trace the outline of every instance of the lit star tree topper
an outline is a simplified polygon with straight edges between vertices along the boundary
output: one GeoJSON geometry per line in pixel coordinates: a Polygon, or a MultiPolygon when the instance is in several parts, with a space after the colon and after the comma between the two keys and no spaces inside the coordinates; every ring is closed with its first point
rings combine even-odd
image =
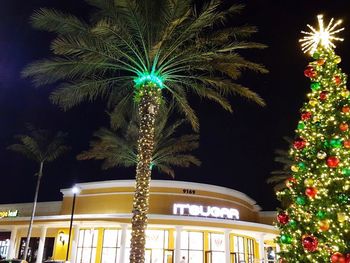
{"type": "Polygon", "coordinates": [[[308,24],[307,26],[311,31],[309,32],[301,31],[305,36],[299,40],[302,44],[302,49],[305,53],[307,52],[314,53],[320,45],[327,49],[336,47],[333,41],[343,41],[344,39],[336,36],[336,34],[344,30],[344,28],[337,28],[342,22],[342,20],[338,20],[336,23],[332,17],[327,27],[324,26],[323,15],[317,15],[319,29],[317,30],[312,26],[308,24]]]}
{"type": "Polygon", "coordinates": [[[310,89],[307,95],[307,99],[300,111],[300,119],[297,125],[295,140],[290,150],[290,156],[292,163],[290,170],[290,177],[286,183],[286,188],[277,193],[278,199],[287,206],[278,211],[277,222],[280,232],[276,240],[280,247],[279,258],[279,263],[350,263],[350,93],[346,86],[347,78],[339,66],[341,59],[334,51],[334,41],[342,39],[335,34],[344,29],[338,27],[341,22],[336,22],[332,19],[325,28],[322,16],[318,16],[319,29],[317,30],[310,26],[311,31],[301,40],[304,52],[310,52],[312,57],[303,74],[310,80],[310,89]]]}

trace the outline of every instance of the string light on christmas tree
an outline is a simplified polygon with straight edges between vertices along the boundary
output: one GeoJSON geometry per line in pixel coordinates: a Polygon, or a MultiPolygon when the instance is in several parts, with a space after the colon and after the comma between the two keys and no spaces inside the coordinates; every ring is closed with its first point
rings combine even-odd
{"type": "Polygon", "coordinates": [[[344,30],[344,28],[337,28],[342,22],[342,20],[338,20],[338,21],[334,23],[334,19],[332,18],[326,28],[324,25],[323,15],[318,15],[317,17],[318,21],[319,29],[317,30],[312,26],[308,24],[307,26],[312,32],[301,31],[305,36],[298,41],[301,42],[302,49],[304,53],[308,52],[313,53],[317,50],[318,46],[320,45],[327,49],[336,47],[333,41],[342,41],[345,39],[335,36],[335,35],[340,32],[344,30]]]}
{"type": "Polygon", "coordinates": [[[326,263],[350,263],[350,130],[350,93],[346,86],[347,78],[339,66],[341,59],[334,51],[334,40],[344,40],[335,35],[344,29],[339,27],[340,21],[336,22],[332,19],[325,28],[323,18],[321,14],[318,18],[318,31],[308,24],[312,32],[303,32],[306,36],[301,40],[303,51],[312,53],[312,59],[305,68],[304,74],[310,81],[310,89],[306,101],[300,111],[301,115],[297,127],[294,142],[290,149],[291,165],[291,177],[287,180],[286,187],[277,193],[278,198],[282,203],[287,205],[278,211],[277,224],[280,230],[280,234],[275,240],[280,245],[279,262],[326,263]]]}

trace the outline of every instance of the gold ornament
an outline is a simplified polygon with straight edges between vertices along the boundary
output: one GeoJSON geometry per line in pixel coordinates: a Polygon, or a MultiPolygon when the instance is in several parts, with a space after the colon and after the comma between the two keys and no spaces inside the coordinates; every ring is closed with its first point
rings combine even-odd
{"type": "Polygon", "coordinates": [[[346,221],[347,219],[347,215],[346,214],[342,212],[338,212],[337,215],[338,221],[341,223],[346,221]]]}
{"type": "Polygon", "coordinates": [[[306,186],[312,186],[314,184],[314,180],[310,178],[308,178],[304,180],[305,187],[306,186]]]}
{"type": "Polygon", "coordinates": [[[314,107],[315,106],[317,105],[318,101],[314,99],[313,99],[309,101],[309,104],[314,107]]]}
{"type": "Polygon", "coordinates": [[[342,92],[340,93],[342,97],[349,97],[350,93],[348,90],[342,90],[344,91],[340,91],[342,92]]]}
{"type": "Polygon", "coordinates": [[[335,63],[338,64],[341,62],[341,57],[340,56],[336,56],[334,60],[335,63]]]}
{"type": "Polygon", "coordinates": [[[330,227],[330,225],[329,220],[323,220],[319,222],[319,226],[321,231],[327,231],[330,227]]]}
{"type": "Polygon", "coordinates": [[[293,165],[292,164],[291,169],[293,172],[298,172],[299,171],[299,167],[297,165],[293,165]]]}

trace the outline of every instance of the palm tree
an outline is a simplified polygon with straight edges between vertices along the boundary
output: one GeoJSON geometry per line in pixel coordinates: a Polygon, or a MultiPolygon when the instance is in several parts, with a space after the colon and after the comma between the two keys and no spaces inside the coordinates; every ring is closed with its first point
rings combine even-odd
{"type": "Polygon", "coordinates": [[[49,131],[41,129],[37,129],[30,125],[27,126],[28,131],[27,134],[16,135],[15,137],[19,142],[6,147],[10,150],[19,153],[23,155],[29,159],[34,161],[39,164],[39,171],[35,175],[37,176],[37,180],[32,210],[30,221],[28,229],[25,248],[23,256],[23,259],[26,260],[32,231],[32,227],[34,219],[39,191],[41,179],[43,175],[44,164],[55,160],[59,157],[70,148],[64,144],[66,134],[59,132],[55,134],[51,134],[49,131]]]}
{"type": "MultiPolygon", "coordinates": [[[[290,172],[291,174],[290,169],[293,163],[293,161],[290,157],[289,155],[289,151],[284,149],[276,149],[275,151],[275,155],[276,155],[274,159],[276,163],[280,164],[281,168],[277,170],[275,170],[271,172],[271,176],[267,179],[267,183],[272,184],[273,186],[274,191],[276,192],[280,191],[286,187],[286,180],[291,177],[290,172]]],[[[283,138],[288,144],[290,147],[292,144],[292,139],[288,137],[283,137],[283,138]]]]}
{"type": "MultiPolygon", "coordinates": [[[[151,164],[152,168],[156,167],[160,173],[166,174],[174,178],[175,174],[172,166],[185,167],[192,165],[200,166],[200,162],[197,158],[189,153],[199,147],[199,136],[196,134],[188,134],[180,136],[176,136],[177,130],[185,123],[185,119],[181,119],[169,124],[168,117],[171,111],[171,107],[160,112],[156,123],[155,132],[155,143],[152,160],[151,164]]],[[[126,126],[111,129],[101,128],[94,134],[95,139],[90,142],[90,149],[81,153],[77,157],[78,160],[103,160],[102,169],[107,169],[120,166],[127,167],[132,167],[137,165],[137,144],[139,128],[139,119],[134,113],[131,119],[126,126]]]]}
{"type": "Polygon", "coordinates": [[[233,94],[242,96],[264,106],[264,101],[255,92],[236,82],[245,69],[266,73],[265,67],[244,58],[238,51],[247,49],[264,48],[262,44],[246,41],[257,29],[252,26],[228,26],[226,22],[242,10],[243,5],[231,4],[222,7],[222,0],[209,0],[200,7],[192,5],[192,0],[86,0],[94,9],[89,23],[70,14],[66,14],[56,10],[43,8],[35,12],[32,17],[32,23],[35,28],[55,33],[57,37],[51,43],[53,57],[32,63],[23,72],[24,77],[32,77],[35,85],[39,86],[59,83],[58,88],[50,96],[51,100],[66,110],[84,101],[93,101],[100,97],[106,99],[109,106],[114,108],[116,115],[122,116],[136,103],[140,117],[139,136],[137,151],[136,185],[133,206],[132,233],[130,263],[144,263],[145,233],[149,203],[149,190],[151,170],[151,163],[153,158],[155,121],[157,117],[162,100],[172,98],[176,103],[176,108],[188,118],[195,130],[199,129],[198,119],[188,100],[189,93],[193,93],[201,97],[218,102],[225,110],[233,112],[228,97],[233,94]]]}

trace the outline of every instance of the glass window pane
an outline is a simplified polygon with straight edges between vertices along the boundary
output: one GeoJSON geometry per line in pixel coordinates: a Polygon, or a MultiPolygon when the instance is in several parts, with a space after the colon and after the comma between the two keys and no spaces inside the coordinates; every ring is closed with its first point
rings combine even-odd
{"type": "Polygon", "coordinates": [[[118,234],[118,230],[105,230],[104,232],[103,247],[115,247],[117,246],[118,234]]]}
{"type": "Polygon", "coordinates": [[[199,232],[189,232],[189,249],[192,249],[203,250],[203,233],[199,232]]]}
{"type": "Polygon", "coordinates": [[[77,250],[77,263],[80,263],[81,262],[82,250],[83,249],[79,248],[77,250]]]}
{"type": "Polygon", "coordinates": [[[84,248],[82,252],[82,259],[81,263],[90,263],[90,259],[92,250],[91,248],[84,248]]]}
{"type": "Polygon", "coordinates": [[[210,247],[212,251],[225,251],[224,238],[224,234],[215,234],[211,233],[210,236],[210,247]]]}
{"type": "Polygon", "coordinates": [[[181,234],[181,249],[188,249],[188,232],[186,231],[182,231],[181,234]]]}
{"type": "Polygon", "coordinates": [[[79,235],[79,237],[78,246],[81,247],[83,246],[84,236],[84,230],[80,230],[79,235]]]}
{"type": "Polygon", "coordinates": [[[215,263],[225,262],[225,253],[223,252],[212,252],[212,262],[215,263]]]}
{"type": "Polygon", "coordinates": [[[151,263],[159,263],[163,262],[163,249],[152,249],[152,259],[151,263]]]}
{"type": "Polygon", "coordinates": [[[83,247],[91,247],[92,245],[92,234],[90,230],[84,230],[85,234],[84,235],[83,247]]]}
{"type": "Polygon", "coordinates": [[[103,248],[102,255],[102,263],[114,263],[116,258],[116,254],[117,250],[114,248],[103,248]]]}
{"type": "Polygon", "coordinates": [[[98,235],[98,231],[96,230],[95,229],[92,233],[92,237],[93,241],[92,245],[93,247],[97,247],[98,235]]]}
{"type": "Polygon", "coordinates": [[[203,252],[201,251],[189,251],[189,257],[188,262],[186,257],[185,261],[186,259],[186,262],[191,263],[199,263],[203,262],[203,252]]]}
{"type": "Polygon", "coordinates": [[[92,251],[91,257],[91,261],[88,263],[95,263],[96,261],[96,248],[93,248],[92,251]]]}
{"type": "Polygon", "coordinates": [[[146,230],[146,248],[163,248],[164,246],[164,231],[162,230],[146,230]]]}

